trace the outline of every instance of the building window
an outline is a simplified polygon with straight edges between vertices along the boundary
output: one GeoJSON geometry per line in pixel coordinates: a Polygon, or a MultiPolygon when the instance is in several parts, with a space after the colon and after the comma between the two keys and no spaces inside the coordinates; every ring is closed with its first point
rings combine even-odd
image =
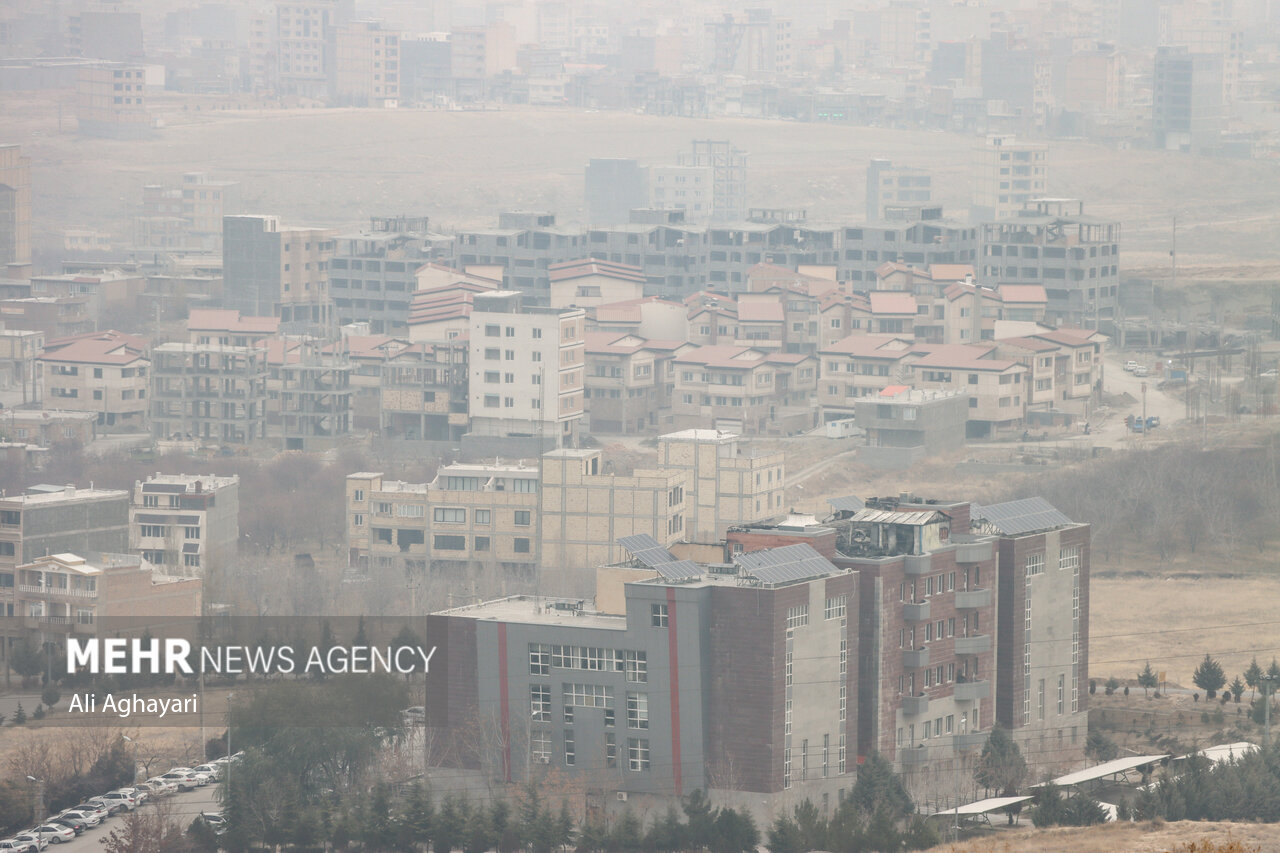
{"type": "Polygon", "coordinates": [[[624,656],[624,661],[627,683],[647,683],[647,653],[643,651],[625,651],[624,656]]]}
{"type": "Polygon", "coordinates": [[[808,624],[808,604],[790,607],[788,610],[786,625],[787,630],[791,630],[808,624]]]}
{"type": "Polygon", "coordinates": [[[80,625],[90,625],[94,624],[94,610],[83,608],[77,608],[76,613],[76,623],[80,625]]]}
{"type": "Polygon", "coordinates": [[[1065,713],[1065,674],[1060,674],[1058,678],[1057,695],[1057,714],[1060,716],[1065,713]]]}
{"type": "Polygon", "coordinates": [[[550,722],[551,714],[551,689],[549,685],[539,684],[530,686],[531,704],[531,719],[536,722],[550,722]]]}
{"type": "Polygon", "coordinates": [[[649,771],[650,767],[650,752],[648,739],[642,739],[630,738],[628,742],[628,770],[635,772],[649,771]]]}
{"type": "Polygon", "coordinates": [[[527,510],[518,510],[514,512],[514,523],[518,526],[529,526],[531,522],[531,513],[527,510]]]}
{"type": "Polygon", "coordinates": [[[490,537],[486,536],[476,536],[474,540],[474,550],[478,552],[486,552],[490,550],[490,537]]]}
{"type": "Polygon", "coordinates": [[[441,523],[466,523],[466,510],[462,508],[435,507],[433,511],[433,521],[441,523]]]}
{"type": "Polygon", "coordinates": [[[201,538],[199,526],[185,526],[184,529],[185,539],[199,539],[201,538]]]}
{"type": "Polygon", "coordinates": [[[605,759],[607,768],[617,768],[617,749],[616,736],[612,733],[605,733],[605,759]]]}
{"type": "Polygon", "coordinates": [[[627,693],[627,710],[628,728],[635,729],[648,729],[649,725],[647,695],[643,693],[627,693]]]}
{"type": "Polygon", "coordinates": [[[1078,572],[1080,564],[1080,546],[1071,546],[1060,550],[1059,570],[1065,570],[1069,569],[1074,573],[1078,572]]]}
{"type": "Polygon", "coordinates": [[[1044,573],[1045,561],[1045,555],[1042,553],[1028,555],[1026,565],[1026,574],[1028,577],[1038,575],[1044,573]]]}
{"type": "Polygon", "coordinates": [[[847,614],[847,594],[842,594],[835,597],[826,599],[824,617],[827,620],[839,618],[845,618],[847,614]]]}
{"type": "Polygon", "coordinates": [[[437,550],[450,551],[464,551],[466,548],[466,537],[459,535],[436,535],[434,538],[434,547],[437,550]]]}
{"type": "Polygon", "coordinates": [[[668,626],[668,608],[667,604],[651,604],[651,623],[652,627],[664,628],[668,626]]]}
{"type": "Polygon", "coordinates": [[[570,729],[564,729],[564,762],[566,766],[573,766],[576,761],[576,751],[573,731],[570,729]]]}
{"type": "Polygon", "coordinates": [[[353,526],[358,527],[364,526],[365,522],[365,516],[362,514],[354,514],[352,518],[353,518],[353,526]]]}
{"type": "Polygon", "coordinates": [[[549,675],[550,669],[550,646],[546,644],[529,644],[529,671],[531,675],[540,675],[545,676],[549,675]]]}
{"type": "Polygon", "coordinates": [[[550,762],[552,743],[551,745],[551,736],[549,732],[539,731],[535,731],[531,733],[531,753],[533,762],[536,763],[548,764],[550,762]]]}
{"type": "Polygon", "coordinates": [[[184,554],[184,566],[192,568],[198,568],[200,565],[200,554],[184,554]]]}
{"type": "Polygon", "coordinates": [[[143,524],[141,527],[141,536],[144,538],[162,538],[166,536],[167,532],[166,526],[162,525],[151,525],[143,524]]]}
{"type": "Polygon", "coordinates": [[[513,546],[514,553],[530,553],[530,540],[527,538],[520,538],[518,537],[514,539],[513,546]]]}
{"type": "Polygon", "coordinates": [[[475,524],[480,524],[487,525],[491,523],[491,510],[487,509],[476,509],[474,512],[474,520],[475,524]]]}

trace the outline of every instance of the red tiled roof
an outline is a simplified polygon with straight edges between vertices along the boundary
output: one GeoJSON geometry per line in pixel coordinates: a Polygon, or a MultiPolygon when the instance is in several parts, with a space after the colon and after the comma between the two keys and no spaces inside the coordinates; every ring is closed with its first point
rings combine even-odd
{"type": "Polygon", "coordinates": [[[1025,337],[1020,336],[1016,337],[1004,338],[999,340],[999,344],[1004,345],[1008,345],[1033,352],[1044,352],[1057,350],[1060,345],[1048,341],[1040,340],[1036,337],[1025,337]]]}
{"type": "Polygon", "coordinates": [[[737,305],[737,315],[740,322],[775,322],[780,323],[785,322],[785,314],[781,303],[775,302],[753,301],[740,301],[737,305]]]}
{"type": "Polygon", "coordinates": [[[934,281],[962,281],[968,276],[974,275],[974,266],[967,264],[935,264],[930,267],[931,275],[934,281]]]}
{"type": "Polygon", "coordinates": [[[1106,337],[1095,331],[1070,328],[1060,328],[1055,330],[1038,333],[1030,336],[1069,346],[1080,346],[1095,343],[1098,338],[1106,337]]]}
{"type": "Polygon", "coordinates": [[[548,277],[551,282],[567,280],[593,275],[599,275],[640,284],[647,283],[642,268],[598,259],[583,259],[548,265],[548,277]]]}
{"type": "Polygon", "coordinates": [[[729,345],[710,345],[697,348],[679,355],[675,359],[676,363],[687,364],[699,364],[711,367],[724,367],[750,369],[765,361],[765,353],[751,347],[744,347],[729,345]],[[755,357],[744,357],[753,353],[755,357]]]}
{"type": "Polygon", "coordinates": [[[244,316],[234,309],[210,309],[196,308],[190,310],[187,325],[188,331],[228,331],[255,334],[273,335],[279,330],[279,318],[244,316]]]}
{"type": "Polygon", "coordinates": [[[974,370],[987,370],[1002,371],[1018,365],[1016,361],[1004,359],[987,358],[996,348],[992,345],[949,344],[918,348],[916,352],[924,353],[911,364],[911,368],[932,367],[974,370]]]}
{"type": "Polygon", "coordinates": [[[584,336],[585,340],[585,350],[588,354],[607,355],[625,355],[634,353],[645,348],[645,339],[627,333],[607,332],[586,332],[584,336]],[[620,343],[627,340],[629,343],[620,343]]]}
{"type": "Polygon", "coordinates": [[[146,341],[135,336],[112,331],[61,339],[49,342],[40,358],[44,361],[68,363],[125,365],[145,359],[146,341]]]}
{"type": "Polygon", "coordinates": [[[1028,284],[1008,284],[999,286],[997,291],[1001,299],[1006,303],[1047,303],[1047,295],[1045,289],[1042,285],[1028,284]]]}
{"type": "Polygon", "coordinates": [[[905,391],[910,390],[910,386],[904,385],[892,385],[884,387],[880,392],[878,396],[887,397],[895,396],[905,391]]]}
{"type": "Polygon", "coordinates": [[[855,333],[828,347],[821,350],[821,354],[833,354],[867,358],[899,359],[910,353],[913,340],[909,338],[889,335],[872,335],[855,333]]]}
{"type": "Polygon", "coordinates": [[[917,310],[916,301],[913,295],[909,293],[896,291],[871,291],[868,295],[872,314],[904,314],[915,315],[917,310]]]}

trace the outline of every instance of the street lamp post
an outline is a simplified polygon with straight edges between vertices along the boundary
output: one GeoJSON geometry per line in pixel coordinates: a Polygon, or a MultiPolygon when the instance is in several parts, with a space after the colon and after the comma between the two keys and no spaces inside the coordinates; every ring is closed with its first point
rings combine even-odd
{"type": "Polygon", "coordinates": [[[33,784],[34,791],[33,822],[38,825],[43,822],[45,816],[44,807],[44,780],[40,780],[28,774],[25,778],[33,784]]]}

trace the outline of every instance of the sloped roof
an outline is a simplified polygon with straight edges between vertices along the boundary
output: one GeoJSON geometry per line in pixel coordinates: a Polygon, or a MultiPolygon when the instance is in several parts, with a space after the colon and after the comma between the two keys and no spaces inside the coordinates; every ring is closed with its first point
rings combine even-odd
{"type": "Polygon", "coordinates": [[[915,315],[917,310],[915,297],[909,293],[897,291],[871,291],[868,295],[873,314],[904,314],[915,315]]]}
{"type": "Polygon", "coordinates": [[[998,286],[997,291],[1003,301],[1007,303],[1047,303],[1047,296],[1044,286],[1036,284],[1007,284],[998,286]]]}
{"type": "Polygon", "coordinates": [[[912,339],[898,336],[855,333],[820,351],[824,354],[836,354],[867,358],[900,359],[911,352],[912,339]]]}
{"type": "Polygon", "coordinates": [[[230,331],[251,334],[273,335],[279,330],[279,318],[271,317],[242,316],[240,312],[232,309],[192,308],[189,312],[187,327],[189,331],[230,331]]]}
{"type": "Polygon", "coordinates": [[[136,336],[110,330],[105,332],[56,340],[48,343],[44,352],[40,357],[42,361],[68,363],[125,365],[145,359],[146,341],[136,336]]]}
{"type": "Polygon", "coordinates": [[[749,369],[766,362],[766,353],[754,348],[729,345],[711,345],[700,347],[678,355],[674,361],[683,364],[699,364],[711,367],[721,367],[749,369]]]}
{"type": "Polygon", "coordinates": [[[740,322],[773,322],[780,323],[785,322],[785,314],[782,304],[778,302],[747,301],[738,303],[737,315],[740,322]]]}
{"type": "Polygon", "coordinates": [[[594,275],[604,276],[634,283],[644,284],[647,280],[640,267],[596,259],[583,259],[548,265],[548,276],[551,283],[594,275]]]}

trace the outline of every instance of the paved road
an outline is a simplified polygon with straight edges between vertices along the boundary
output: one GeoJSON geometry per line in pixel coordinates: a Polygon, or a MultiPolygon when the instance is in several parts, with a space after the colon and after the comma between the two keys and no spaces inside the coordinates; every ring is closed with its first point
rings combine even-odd
{"type": "MultiPolygon", "coordinates": [[[[165,799],[160,807],[168,812],[171,821],[185,830],[201,811],[220,811],[221,807],[215,798],[216,785],[211,785],[193,791],[175,794],[165,799]]],[[[57,845],[51,844],[45,853],[90,853],[102,850],[100,839],[104,838],[114,829],[121,826],[121,815],[109,819],[96,828],[88,830],[72,841],[57,845]]],[[[154,811],[155,805],[145,804],[140,807],[143,811],[154,811]]]]}

